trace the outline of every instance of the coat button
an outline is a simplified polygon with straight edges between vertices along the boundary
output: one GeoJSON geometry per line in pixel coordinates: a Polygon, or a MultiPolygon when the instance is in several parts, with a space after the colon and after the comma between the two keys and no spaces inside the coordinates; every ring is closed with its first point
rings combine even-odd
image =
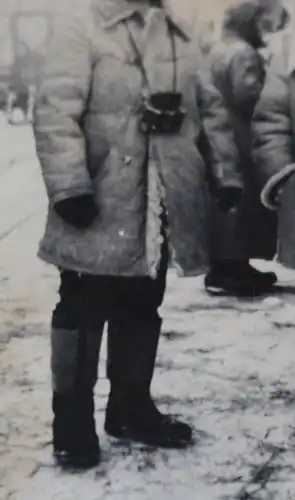
{"type": "Polygon", "coordinates": [[[130,165],[132,161],[132,157],[130,156],[124,156],[124,164],[126,165],[130,165]]]}

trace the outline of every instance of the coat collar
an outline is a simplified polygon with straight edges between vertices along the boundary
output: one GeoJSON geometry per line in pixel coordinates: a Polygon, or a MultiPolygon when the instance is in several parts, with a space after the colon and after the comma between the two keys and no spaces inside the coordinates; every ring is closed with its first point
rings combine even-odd
{"type": "MultiPolygon", "coordinates": [[[[103,20],[103,24],[106,29],[110,28],[133,16],[137,11],[137,6],[130,3],[126,0],[98,0],[95,6],[103,20]]],[[[187,42],[191,41],[192,37],[192,29],[184,20],[176,18],[174,14],[167,7],[163,7],[165,17],[176,35],[180,36],[187,42]]]]}

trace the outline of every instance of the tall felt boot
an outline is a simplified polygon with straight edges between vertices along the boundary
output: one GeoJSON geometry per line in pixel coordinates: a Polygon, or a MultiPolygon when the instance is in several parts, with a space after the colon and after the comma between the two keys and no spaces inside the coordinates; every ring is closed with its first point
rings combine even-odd
{"type": "Polygon", "coordinates": [[[150,445],[171,448],[187,446],[192,441],[192,430],[188,425],[161,414],[151,399],[150,388],[155,362],[161,325],[161,320],[158,316],[153,319],[127,319],[116,317],[109,322],[108,343],[108,375],[111,385],[111,390],[107,407],[105,425],[105,431],[113,437],[130,439],[150,445]]]}
{"type": "Polygon", "coordinates": [[[100,331],[83,331],[52,328],[52,353],[51,362],[53,389],[52,409],[54,414],[53,425],[53,443],[54,457],[58,465],[63,468],[89,468],[98,464],[100,456],[99,441],[96,434],[94,412],[95,414],[93,391],[97,378],[97,368],[103,325],[100,331]]]}

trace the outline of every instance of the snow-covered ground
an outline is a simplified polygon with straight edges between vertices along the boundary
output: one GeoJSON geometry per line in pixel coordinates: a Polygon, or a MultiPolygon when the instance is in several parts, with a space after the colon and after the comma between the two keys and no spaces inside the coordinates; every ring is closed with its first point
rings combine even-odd
{"type": "Polygon", "coordinates": [[[295,274],[282,269],[274,263],[267,266],[278,271],[283,287],[273,297],[252,301],[208,298],[202,289],[202,279],[179,279],[170,272],[166,298],[163,308],[164,325],[153,385],[153,392],[162,410],[177,414],[195,427],[196,445],[187,451],[169,451],[157,450],[109,440],[102,431],[108,384],[105,375],[105,346],[103,346],[99,382],[97,386],[97,427],[100,434],[103,456],[102,463],[96,470],[82,474],[64,474],[55,469],[51,460],[50,429],[51,422],[49,356],[49,322],[58,284],[56,271],[36,259],[38,241],[42,234],[46,207],[46,199],[34,151],[30,128],[21,126],[9,127],[0,116],[0,311],[0,500],[156,500],[222,500],[239,499],[280,500],[295,499],[295,362],[295,274]]]}

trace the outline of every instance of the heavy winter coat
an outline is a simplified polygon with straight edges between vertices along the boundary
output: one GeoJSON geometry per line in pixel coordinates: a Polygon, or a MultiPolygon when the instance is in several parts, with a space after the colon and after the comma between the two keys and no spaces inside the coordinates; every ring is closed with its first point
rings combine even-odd
{"type": "MultiPolygon", "coordinates": [[[[123,0],[95,0],[89,3],[80,0],[74,15],[59,16],[59,25],[54,32],[53,45],[49,52],[45,77],[37,101],[34,127],[37,150],[50,203],[45,235],[41,243],[39,256],[46,261],[60,267],[88,273],[132,276],[149,274],[146,252],[149,187],[145,167],[146,141],[138,130],[138,109],[142,93],[142,75],[123,21],[133,22],[133,29],[142,29],[134,16],[134,6],[123,0]],[[59,200],[88,193],[94,194],[100,213],[96,221],[86,230],[78,230],[62,221],[52,207],[59,200]]],[[[197,146],[201,130],[205,131],[211,149],[205,163],[210,167],[215,184],[241,186],[241,180],[237,170],[237,155],[227,114],[220,96],[212,85],[187,28],[162,9],[155,17],[148,33],[143,54],[143,59],[152,92],[171,91],[173,71],[172,45],[167,30],[167,19],[174,35],[177,60],[177,90],[181,92],[187,113],[180,132],[171,136],[152,136],[151,141],[154,162],[159,170],[165,187],[165,203],[168,214],[170,238],[177,264],[185,274],[197,274],[204,271],[208,258],[208,197],[206,179],[208,173],[197,146]]]]}
{"type": "Polygon", "coordinates": [[[215,260],[261,258],[270,259],[274,256],[276,247],[276,216],[264,208],[260,201],[260,187],[257,182],[252,158],[251,129],[251,120],[254,109],[259,99],[264,82],[264,68],[262,59],[259,54],[257,40],[251,40],[251,34],[255,32],[255,12],[256,6],[249,1],[232,9],[226,15],[225,24],[220,41],[213,46],[210,55],[214,83],[224,97],[231,119],[240,156],[240,163],[245,185],[244,198],[238,209],[226,215],[213,206],[213,213],[212,256],[215,260]]]}
{"type": "MultiPolygon", "coordinates": [[[[268,76],[258,105],[253,118],[253,133],[254,159],[261,186],[265,185],[273,176],[284,170],[290,170],[290,165],[295,162],[295,65],[294,36],[291,32],[284,35],[281,45],[281,51],[276,53],[271,60],[268,76]]],[[[295,268],[295,176],[294,174],[285,182],[280,199],[278,231],[278,260],[288,267],[295,268]]]]}

